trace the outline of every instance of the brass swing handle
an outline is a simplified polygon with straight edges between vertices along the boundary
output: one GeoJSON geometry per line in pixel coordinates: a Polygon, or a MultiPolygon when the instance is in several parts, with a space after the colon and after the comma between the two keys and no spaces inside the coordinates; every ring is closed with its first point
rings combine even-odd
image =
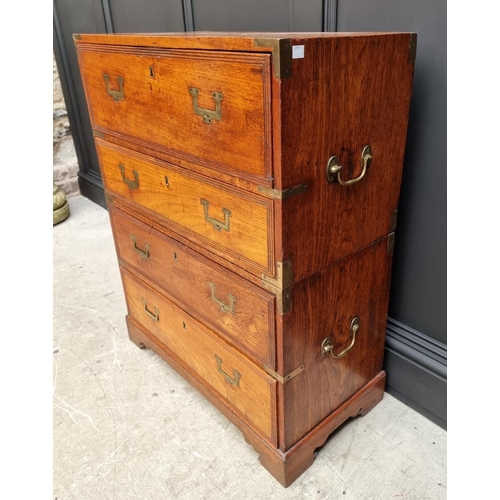
{"type": "Polygon", "coordinates": [[[223,95],[222,92],[212,92],[212,97],[215,103],[215,110],[213,110],[199,107],[198,101],[199,89],[194,87],[189,87],[189,93],[191,94],[193,103],[193,108],[195,115],[202,116],[204,123],[208,124],[212,124],[213,120],[221,121],[221,103],[223,99],[223,95]]]}
{"type": "Polygon", "coordinates": [[[233,374],[233,378],[222,369],[222,360],[219,356],[215,355],[216,360],[217,364],[217,369],[219,373],[221,373],[224,378],[228,383],[237,387],[239,387],[239,383],[241,378],[241,373],[234,369],[232,370],[233,374]]]}
{"type": "Polygon", "coordinates": [[[227,296],[230,304],[226,304],[221,300],[216,297],[216,285],[211,282],[207,282],[211,290],[212,299],[219,307],[223,312],[229,312],[234,315],[235,313],[235,304],[236,300],[235,297],[229,294],[227,296]]]}
{"type": "Polygon", "coordinates": [[[337,156],[332,156],[329,160],[327,164],[326,171],[327,180],[331,183],[336,182],[343,186],[349,186],[354,184],[362,180],[365,175],[367,170],[371,163],[372,157],[372,151],[370,145],[366,145],[363,149],[361,156],[361,161],[362,171],[360,175],[356,178],[347,181],[343,181],[341,177],[341,171],[342,167],[339,163],[337,156]]]}
{"type": "Polygon", "coordinates": [[[224,213],[224,223],[208,215],[209,206],[209,202],[204,199],[199,199],[204,208],[204,215],[205,221],[210,223],[216,231],[221,231],[221,229],[230,232],[230,223],[231,211],[226,208],[222,208],[222,212],[224,213]]]}
{"type": "Polygon", "coordinates": [[[327,356],[329,352],[333,358],[338,359],[344,356],[351,350],[355,343],[356,339],[356,334],[359,328],[359,317],[354,317],[351,322],[350,328],[350,332],[352,337],[352,341],[348,347],[337,355],[333,353],[333,346],[331,343],[330,337],[327,337],[323,342],[321,346],[321,353],[322,357],[327,356]]]}
{"type": "Polygon", "coordinates": [[[157,322],[159,321],[159,311],[155,306],[154,309],[154,313],[151,312],[148,308],[146,299],[142,298],[142,299],[144,310],[149,317],[153,320],[157,322]]]}
{"type": "Polygon", "coordinates": [[[116,78],[119,86],[119,90],[113,90],[110,85],[109,75],[105,73],[102,75],[106,85],[106,90],[109,96],[111,96],[115,102],[117,102],[124,98],[124,78],[119,76],[116,78]]]}

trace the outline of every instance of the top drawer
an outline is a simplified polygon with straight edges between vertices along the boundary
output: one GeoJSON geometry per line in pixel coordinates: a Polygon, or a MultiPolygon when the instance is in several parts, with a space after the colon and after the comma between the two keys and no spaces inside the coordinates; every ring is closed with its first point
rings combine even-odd
{"type": "Polygon", "coordinates": [[[272,178],[270,68],[270,54],[161,49],[148,49],[78,44],[79,61],[92,120],[93,127],[165,152],[210,168],[223,171],[256,181],[260,179],[268,180],[272,178]]]}

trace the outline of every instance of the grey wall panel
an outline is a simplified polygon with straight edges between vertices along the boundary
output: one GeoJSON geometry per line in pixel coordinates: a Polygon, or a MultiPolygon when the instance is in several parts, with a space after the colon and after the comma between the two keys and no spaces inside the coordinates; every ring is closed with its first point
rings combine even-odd
{"type": "Polygon", "coordinates": [[[80,178],[90,177],[93,182],[101,183],[101,176],[94,144],[90,122],[74,44],[72,37],[73,33],[101,33],[106,31],[106,25],[101,0],[55,0],[53,8],[54,12],[54,52],[61,80],[62,87],[67,107],[71,130],[73,136],[80,167],[80,178]]]}
{"type": "Polygon", "coordinates": [[[418,33],[418,45],[408,138],[396,236],[390,308],[389,316],[445,344],[447,340],[446,329],[446,162],[447,127],[446,118],[446,0],[422,0],[418,2],[411,0],[338,0],[338,31],[413,31],[418,33]]]}
{"type": "Polygon", "coordinates": [[[182,4],[182,0],[108,0],[110,5],[111,13],[113,21],[114,32],[130,33],[133,32],[184,32],[184,22],[182,4]]]}
{"type": "Polygon", "coordinates": [[[291,31],[306,32],[310,31],[313,32],[317,32],[322,31],[322,24],[323,6],[321,1],[315,0],[304,1],[302,0],[293,0],[291,3],[291,8],[290,12],[291,18],[291,31]]]}
{"type": "Polygon", "coordinates": [[[317,0],[302,1],[298,0],[256,0],[252,1],[244,0],[192,0],[194,16],[194,28],[198,31],[321,31],[322,21],[322,0],[317,0]]]}

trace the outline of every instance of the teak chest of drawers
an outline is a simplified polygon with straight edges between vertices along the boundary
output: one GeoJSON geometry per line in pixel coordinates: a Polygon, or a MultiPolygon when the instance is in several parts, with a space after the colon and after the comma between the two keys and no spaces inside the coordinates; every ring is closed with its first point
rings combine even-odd
{"type": "Polygon", "coordinates": [[[385,381],[383,358],[392,255],[417,39],[413,33],[285,34],[245,33],[194,33],[188,34],[74,35],[101,168],[128,309],[127,322],[130,339],[140,346],[154,349],[231,420],[259,453],[262,464],[286,487],[313,462],[315,451],[344,420],[366,413],[382,399],[385,381]]]}

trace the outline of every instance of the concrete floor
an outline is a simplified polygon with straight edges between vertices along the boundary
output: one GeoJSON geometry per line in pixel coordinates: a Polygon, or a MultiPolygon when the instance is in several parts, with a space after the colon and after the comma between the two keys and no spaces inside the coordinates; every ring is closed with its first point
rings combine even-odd
{"type": "Polygon", "coordinates": [[[162,499],[336,499],[392,499],[437,500],[446,498],[447,485],[446,432],[388,394],[367,416],[349,421],[334,434],[320,451],[313,465],[286,490],[260,465],[256,452],[244,440],[240,432],[159,357],[149,350],[140,350],[128,340],[125,322],[126,309],[107,212],[82,196],[69,198],[71,214],[68,219],[53,228],[54,250],[53,444],[54,500],[129,499],[151,500],[162,499]]]}

